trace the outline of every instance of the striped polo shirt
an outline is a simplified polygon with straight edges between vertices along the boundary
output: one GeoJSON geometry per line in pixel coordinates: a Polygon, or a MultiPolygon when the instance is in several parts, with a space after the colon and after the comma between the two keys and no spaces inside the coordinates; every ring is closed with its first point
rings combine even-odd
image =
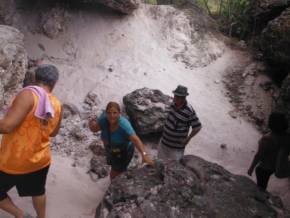
{"type": "Polygon", "coordinates": [[[174,103],[170,106],[170,110],[164,126],[161,141],[162,144],[168,147],[173,148],[180,149],[184,149],[185,147],[186,146],[182,144],[183,139],[184,141],[188,135],[190,127],[194,128],[202,126],[194,110],[191,105],[186,102],[185,103],[180,110],[176,108],[174,103]]]}

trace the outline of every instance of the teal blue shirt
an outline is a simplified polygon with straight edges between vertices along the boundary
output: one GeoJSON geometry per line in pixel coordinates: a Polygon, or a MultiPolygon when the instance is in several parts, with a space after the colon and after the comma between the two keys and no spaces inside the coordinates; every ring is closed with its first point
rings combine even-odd
{"type": "MultiPolygon", "coordinates": [[[[120,145],[130,145],[133,143],[129,140],[129,136],[135,135],[136,134],[132,126],[128,120],[125,117],[121,116],[120,115],[119,121],[119,125],[117,129],[113,132],[111,132],[111,135],[110,140],[111,144],[120,145]]],[[[107,118],[106,113],[103,113],[97,120],[97,121],[101,128],[101,139],[107,142],[109,141],[109,133],[108,135],[109,128],[109,124],[107,118]]]]}

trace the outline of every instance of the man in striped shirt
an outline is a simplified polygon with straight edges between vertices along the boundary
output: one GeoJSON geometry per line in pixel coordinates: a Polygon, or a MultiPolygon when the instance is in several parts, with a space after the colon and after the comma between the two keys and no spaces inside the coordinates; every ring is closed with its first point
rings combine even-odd
{"type": "Polygon", "coordinates": [[[158,157],[163,160],[179,160],[183,157],[185,148],[188,143],[201,129],[201,124],[194,110],[190,104],[186,100],[186,96],[188,95],[187,88],[181,85],[180,85],[173,91],[174,97],[173,104],[171,105],[169,113],[164,126],[162,136],[158,148],[158,157]],[[191,132],[189,132],[191,126],[191,132]]]}

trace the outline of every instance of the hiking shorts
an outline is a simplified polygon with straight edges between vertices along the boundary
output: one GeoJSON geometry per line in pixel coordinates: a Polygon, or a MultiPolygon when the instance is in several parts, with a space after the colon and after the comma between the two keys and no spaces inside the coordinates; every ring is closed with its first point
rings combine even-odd
{"type": "Polygon", "coordinates": [[[13,174],[8,174],[1,171],[0,172],[0,201],[1,201],[8,197],[7,192],[12,188],[15,186],[19,195],[19,196],[23,197],[28,196],[39,196],[45,194],[45,188],[47,175],[49,168],[49,166],[38,171],[26,174],[21,174],[17,175],[13,174]]]}

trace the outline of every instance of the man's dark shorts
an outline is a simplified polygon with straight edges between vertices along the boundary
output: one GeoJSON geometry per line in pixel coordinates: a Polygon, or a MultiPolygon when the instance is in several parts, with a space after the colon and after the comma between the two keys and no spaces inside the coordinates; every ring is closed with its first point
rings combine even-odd
{"type": "Polygon", "coordinates": [[[47,175],[49,168],[49,166],[38,171],[31,173],[18,175],[8,174],[5,173],[0,171],[0,201],[3,200],[8,197],[7,192],[12,188],[13,188],[15,185],[18,192],[19,196],[23,197],[28,196],[39,196],[45,194],[45,188],[47,175]]]}

